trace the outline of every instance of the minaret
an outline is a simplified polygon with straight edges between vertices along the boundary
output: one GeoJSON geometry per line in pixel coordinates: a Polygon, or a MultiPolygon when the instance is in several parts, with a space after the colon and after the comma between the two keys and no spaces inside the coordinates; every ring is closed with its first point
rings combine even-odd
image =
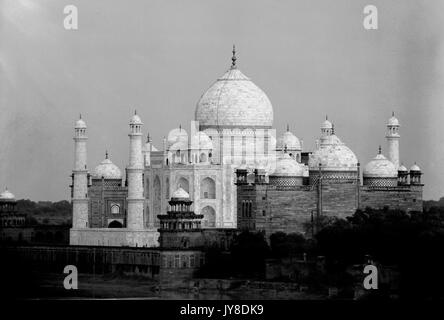
{"type": "Polygon", "coordinates": [[[399,167],[399,139],[400,141],[399,129],[400,125],[398,120],[395,116],[393,111],[392,116],[388,121],[387,126],[387,132],[386,136],[388,148],[388,159],[394,164],[396,169],[400,168],[399,167]]]}
{"type": "Polygon", "coordinates": [[[75,154],[73,174],[73,191],[72,195],[73,215],[73,229],[79,229],[88,227],[88,183],[87,158],[87,150],[86,146],[87,142],[86,129],[87,128],[86,123],[82,120],[81,115],[75,126],[75,134],[74,138],[75,148],[75,154]]]}
{"type": "Polygon", "coordinates": [[[136,112],[130,121],[130,131],[129,135],[130,139],[129,158],[129,164],[127,168],[128,192],[128,196],[127,200],[128,204],[127,219],[127,228],[133,230],[140,230],[144,228],[144,221],[143,217],[144,205],[143,170],[144,168],[143,164],[142,143],[142,131],[141,129],[143,124],[136,112]]]}

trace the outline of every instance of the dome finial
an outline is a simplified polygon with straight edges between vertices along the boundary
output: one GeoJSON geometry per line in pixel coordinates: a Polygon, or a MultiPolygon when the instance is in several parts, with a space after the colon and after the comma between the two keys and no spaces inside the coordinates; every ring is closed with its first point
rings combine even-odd
{"type": "Polygon", "coordinates": [[[382,150],[381,145],[379,145],[378,152],[378,154],[382,154],[382,150]]]}
{"type": "Polygon", "coordinates": [[[287,132],[291,131],[289,129],[289,124],[287,122],[287,132]]]}
{"type": "Polygon", "coordinates": [[[232,54],[233,54],[231,59],[232,61],[231,69],[235,69],[237,68],[236,65],[236,59],[237,61],[236,52],[235,46],[233,43],[233,47],[232,54]]]}
{"type": "Polygon", "coordinates": [[[333,122],[332,125],[332,135],[335,135],[335,127],[333,122]]]}
{"type": "Polygon", "coordinates": [[[108,156],[108,151],[106,149],[106,155],[105,153],[106,159],[110,158],[108,156]]]}
{"type": "Polygon", "coordinates": [[[79,113],[79,119],[82,119],[82,115],[83,114],[79,113]]]}
{"type": "Polygon", "coordinates": [[[150,137],[150,135],[148,131],[147,138],[147,143],[150,143],[151,142],[150,137]]]}
{"type": "Polygon", "coordinates": [[[137,115],[137,110],[135,108],[134,113],[134,115],[137,115]]]}
{"type": "Polygon", "coordinates": [[[326,115],[325,118],[326,121],[328,121],[328,115],[326,115]]]}
{"type": "Polygon", "coordinates": [[[395,116],[395,112],[393,110],[392,112],[392,116],[394,117],[395,116]]]}

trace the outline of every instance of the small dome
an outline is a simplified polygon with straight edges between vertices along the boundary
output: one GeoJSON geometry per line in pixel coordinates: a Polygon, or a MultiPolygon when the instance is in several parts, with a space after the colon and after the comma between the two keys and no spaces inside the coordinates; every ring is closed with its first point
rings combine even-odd
{"type": "Polygon", "coordinates": [[[321,128],[322,129],[332,129],[333,127],[332,123],[327,119],[322,123],[321,128]]]}
{"type": "Polygon", "coordinates": [[[213,142],[205,132],[199,131],[191,140],[191,148],[193,149],[208,150],[212,150],[213,148],[213,142]]]}
{"type": "Polygon", "coordinates": [[[387,178],[396,178],[398,175],[395,165],[390,161],[383,155],[380,153],[367,164],[363,172],[363,177],[376,178],[382,177],[387,178]]]}
{"type": "Polygon", "coordinates": [[[302,150],[300,140],[291,132],[287,130],[287,131],[280,136],[277,141],[277,150],[283,150],[287,149],[289,151],[300,151],[302,150]]]}
{"type": "Polygon", "coordinates": [[[397,118],[393,115],[393,116],[389,118],[388,123],[389,126],[399,126],[399,122],[397,118]]]}
{"type": "Polygon", "coordinates": [[[93,177],[97,179],[101,179],[102,177],[105,179],[121,179],[122,177],[121,170],[114,164],[112,162],[107,156],[94,170],[93,177]]]}
{"type": "Polygon", "coordinates": [[[14,201],[15,199],[15,195],[10,192],[6,187],[5,190],[1,193],[0,194],[0,200],[5,201],[14,201]]]}
{"type": "Polygon", "coordinates": [[[304,174],[304,167],[301,165],[295,160],[285,153],[280,155],[276,162],[276,168],[272,174],[269,175],[273,176],[281,176],[302,177],[304,174]]]}
{"type": "Polygon", "coordinates": [[[87,128],[85,121],[80,118],[80,119],[77,120],[75,124],[75,128],[78,129],[83,129],[87,128]]]}
{"type": "Polygon", "coordinates": [[[183,151],[188,150],[188,143],[185,141],[177,141],[177,142],[170,146],[169,151],[173,151],[171,152],[178,151],[183,151]]]}
{"type": "Polygon", "coordinates": [[[187,145],[188,143],[188,136],[187,131],[182,128],[175,128],[169,132],[167,139],[169,145],[172,145],[177,142],[186,142],[187,145]]]}
{"type": "Polygon", "coordinates": [[[143,124],[140,117],[138,116],[140,115],[134,114],[131,119],[130,122],[130,124],[135,125],[139,125],[143,124]]]}
{"type": "Polygon", "coordinates": [[[174,199],[187,199],[187,201],[190,197],[188,193],[181,187],[180,187],[175,191],[173,192],[172,197],[174,199]]]}
{"type": "Polygon", "coordinates": [[[421,172],[421,170],[419,166],[415,163],[410,169],[410,171],[419,172],[421,172]]]}
{"type": "Polygon", "coordinates": [[[398,168],[398,172],[408,172],[408,169],[403,165],[402,165],[398,168]]]}

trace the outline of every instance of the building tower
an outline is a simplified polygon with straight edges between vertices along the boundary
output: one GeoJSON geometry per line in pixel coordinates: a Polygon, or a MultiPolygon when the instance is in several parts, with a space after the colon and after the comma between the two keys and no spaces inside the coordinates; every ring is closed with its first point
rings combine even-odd
{"type": "Polygon", "coordinates": [[[142,141],[142,126],[143,124],[136,112],[130,121],[130,131],[129,136],[130,140],[129,159],[129,164],[127,168],[128,193],[127,204],[128,211],[127,212],[127,228],[133,230],[140,230],[144,228],[144,198],[143,175],[144,166],[143,164],[142,141]]]}
{"type": "Polygon", "coordinates": [[[79,229],[88,228],[88,184],[87,157],[87,147],[86,149],[87,141],[86,131],[87,127],[81,116],[75,125],[75,133],[74,140],[75,148],[74,167],[72,177],[73,181],[72,186],[73,224],[73,229],[79,229]]]}
{"type": "Polygon", "coordinates": [[[400,125],[398,119],[394,116],[394,112],[393,111],[392,116],[388,121],[387,126],[387,132],[386,136],[388,148],[388,159],[395,165],[396,171],[399,167],[399,139],[400,141],[399,129],[400,125]]]}

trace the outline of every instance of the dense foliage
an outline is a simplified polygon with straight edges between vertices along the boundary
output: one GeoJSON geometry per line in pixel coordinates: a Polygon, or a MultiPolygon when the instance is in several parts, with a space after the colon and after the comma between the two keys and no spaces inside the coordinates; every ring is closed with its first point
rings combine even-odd
{"type": "Polygon", "coordinates": [[[64,200],[56,202],[45,201],[43,202],[36,202],[29,200],[23,200],[17,200],[17,211],[22,214],[26,214],[27,223],[30,225],[42,224],[51,225],[70,225],[72,217],[72,207],[69,201],[64,200]]]}

